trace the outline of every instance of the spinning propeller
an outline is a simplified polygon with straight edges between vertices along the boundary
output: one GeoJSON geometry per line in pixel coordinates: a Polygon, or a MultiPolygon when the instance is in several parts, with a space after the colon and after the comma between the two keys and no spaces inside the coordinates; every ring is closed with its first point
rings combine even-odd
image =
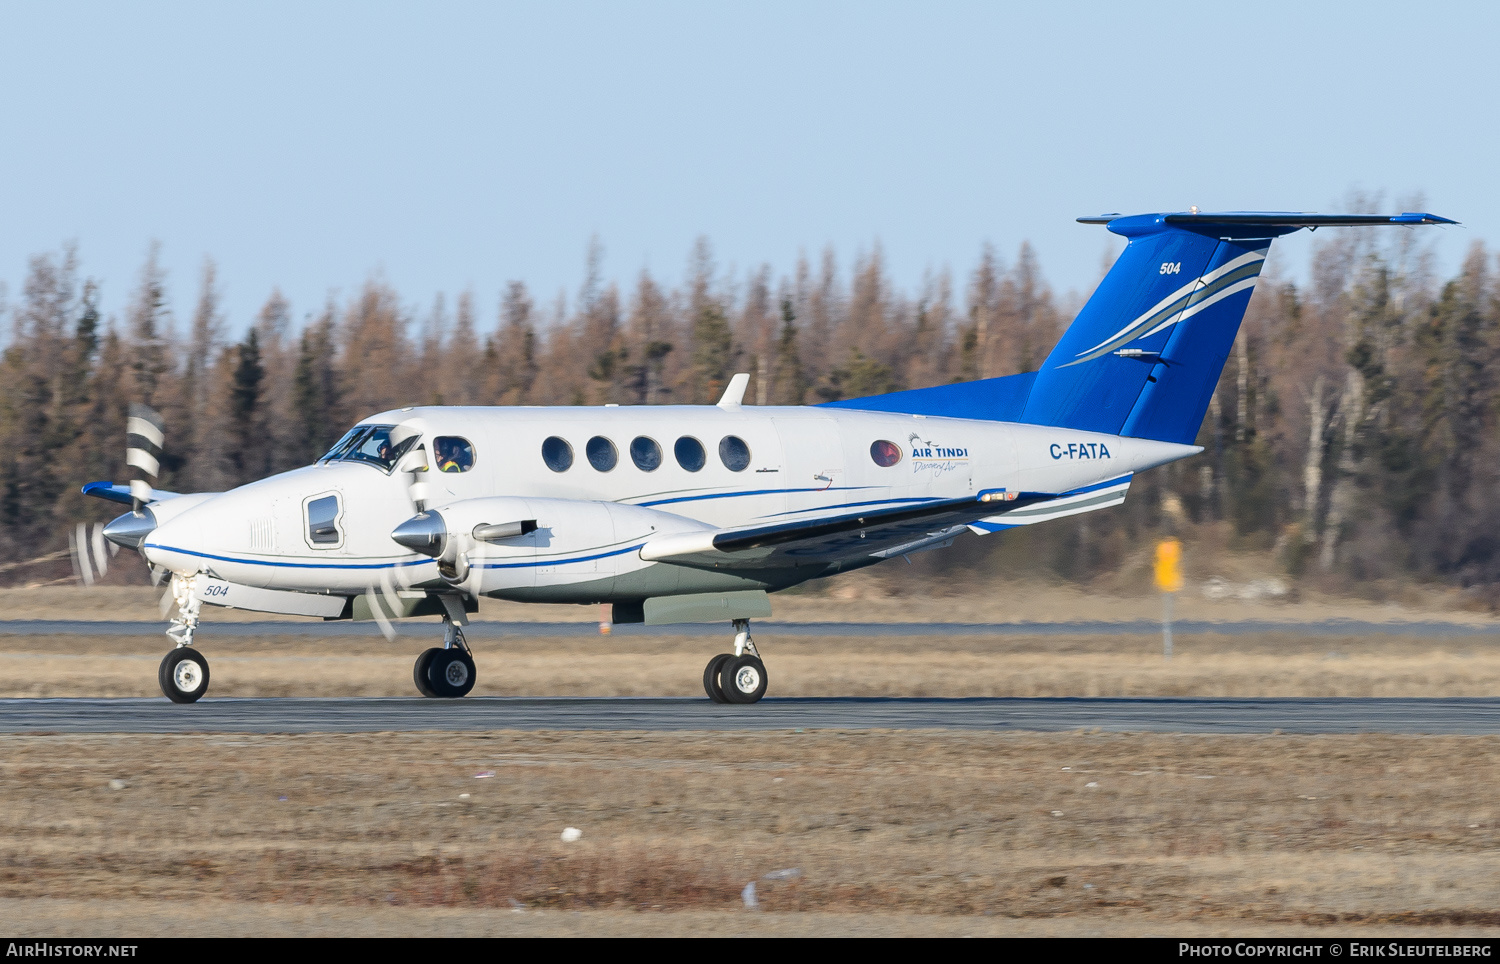
{"type": "MultiPolygon", "coordinates": [[[[392,474],[401,474],[407,478],[407,494],[413,509],[420,516],[425,515],[425,506],[429,499],[429,490],[425,479],[428,463],[424,447],[415,441],[420,434],[420,429],[406,422],[392,428],[389,437],[389,444],[397,459],[392,474]]],[[[393,620],[405,615],[407,601],[400,596],[400,592],[411,588],[410,566],[399,566],[392,569],[381,569],[379,581],[372,581],[364,594],[370,611],[380,630],[388,641],[394,640],[399,633],[393,620]]]]}
{"type": "Polygon", "coordinates": [[[164,446],[164,423],[159,413],[147,406],[132,402],[127,421],[127,440],[126,463],[139,471],[129,484],[133,512],[139,514],[145,504],[151,502],[154,484],[159,475],[160,467],[159,458],[164,446]]]}
{"type": "MultiPolygon", "coordinates": [[[[110,561],[122,545],[138,548],[141,541],[155,526],[155,521],[145,507],[154,497],[154,484],[160,472],[160,456],[165,442],[164,421],[154,409],[138,403],[131,403],[127,419],[126,462],[134,477],[129,481],[132,513],[106,524],[79,524],[69,532],[69,555],[76,581],[88,587],[108,573],[110,561]]],[[[159,583],[161,574],[152,569],[152,584],[159,583]]]]}
{"type": "Polygon", "coordinates": [[[79,523],[69,534],[69,555],[75,579],[84,586],[92,586],[97,578],[101,578],[107,574],[110,558],[119,552],[118,546],[105,540],[104,525],[99,523],[91,524],[79,523]]]}

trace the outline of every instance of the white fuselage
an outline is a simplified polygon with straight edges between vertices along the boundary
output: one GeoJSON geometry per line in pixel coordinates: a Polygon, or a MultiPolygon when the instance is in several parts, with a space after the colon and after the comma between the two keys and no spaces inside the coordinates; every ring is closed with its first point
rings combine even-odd
{"type": "Polygon", "coordinates": [[[536,532],[501,544],[472,544],[462,579],[446,583],[466,593],[526,600],[589,602],[750,585],[776,590],[825,572],[738,574],[690,570],[642,557],[643,546],[668,536],[739,526],[763,525],[976,496],[986,491],[1069,493],[1194,453],[1195,447],[1030,425],[806,407],[611,406],[530,408],[428,407],[381,413],[360,424],[400,425],[419,434],[431,464],[434,440],[456,437],[469,444],[472,462],[466,471],[389,471],[367,462],[331,461],[277,475],[215,496],[185,496],[151,506],[160,523],[141,547],[151,563],[184,575],[197,574],[249,587],[342,595],[362,594],[386,580],[406,589],[443,585],[437,561],[393,542],[391,530],[415,515],[412,479],[426,505],[466,532],[474,526],[536,520],[536,532]],[[543,445],[549,437],[565,440],[573,461],[560,472],[544,464],[543,445]],[[632,441],[650,439],[660,448],[660,466],[645,471],[631,458],[632,441]],[[613,468],[600,472],[586,455],[594,437],[607,439],[617,454],[613,468]],[[680,439],[696,440],[705,454],[702,468],[690,472],[673,453],[680,439]],[[734,471],[719,455],[726,438],[742,440],[749,463],[734,471]],[[877,465],[871,446],[891,442],[900,454],[893,465],[877,465]],[[318,512],[335,505],[338,517],[320,522],[318,512]],[[648,573],[662,565],[681,574],[648,573]]]}

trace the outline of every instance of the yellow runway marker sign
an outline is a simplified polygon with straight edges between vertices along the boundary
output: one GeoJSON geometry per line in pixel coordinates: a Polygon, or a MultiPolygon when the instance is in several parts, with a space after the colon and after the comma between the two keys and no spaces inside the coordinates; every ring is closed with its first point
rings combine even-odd
{"type": "Polygon", "coordinates": [[[1181,569],[1181,544],[1176,538],[1167,538],[1157,544],[1155,555],[1155,585],[1160,591],[1169,593],[1179,591],[1184,584],[1181,569]]]}

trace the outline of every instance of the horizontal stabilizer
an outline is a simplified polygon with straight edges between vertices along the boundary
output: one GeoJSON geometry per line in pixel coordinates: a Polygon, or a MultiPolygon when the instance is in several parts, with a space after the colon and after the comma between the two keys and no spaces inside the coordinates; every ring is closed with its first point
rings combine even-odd
{"type": "Polygon", "coordinates": [[[1229,226],[1276,229],[1278,235],[1304,228],[1315,229],[1319,227],[1437,224],[1458,224],[1459,222],[1425,212],[1406,212],[1396,215],[1339,215],[1296,212],[1198,212],[1194,211],[1153,215],[1126,216],[1111,214],[1077,218],[1078,223],[1107,225],[1119,221],[1133,221],[1139,218],[1159,219],[1159,223],[1169,224],[1191,229],[1218,226],[1229,226]]]}

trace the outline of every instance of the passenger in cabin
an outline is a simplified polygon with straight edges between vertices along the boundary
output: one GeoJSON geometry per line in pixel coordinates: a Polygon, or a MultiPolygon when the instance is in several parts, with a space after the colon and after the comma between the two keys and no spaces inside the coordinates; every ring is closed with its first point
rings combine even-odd
{"type": "Polygon", "coordinates": [[[448,473],[460,473],[466,471],[473,463],[473,454],[467,442],[462,439],[453,437],[439,437],[434,440],[434,456],[440,472],[448,473]]]}

